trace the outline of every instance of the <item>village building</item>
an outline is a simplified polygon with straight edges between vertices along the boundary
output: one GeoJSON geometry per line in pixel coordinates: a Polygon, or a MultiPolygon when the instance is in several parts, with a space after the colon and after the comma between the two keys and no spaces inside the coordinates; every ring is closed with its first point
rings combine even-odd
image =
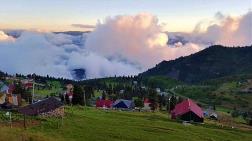
{"type": "Polygon", "coordinates": [[[122,109],[133,109],[135,105],[133,101],[131,100],[117,99],[119,100],[117,100],[113,103],[113,107],[115,108],[122,109]]]}
{"type": "Polygon", "coordinates": [[[210,109],[206,109],[203,113],[204,117],[211,118],[209,119],[217,120],[218,119],[218,115],[214,110],[210,109]]]}
{"type": "Polygon", "coordinates": [[[151,104],[150,100],[147,98],[145,98],[144,101],[144,108],[143,106],[142,110],[147,111],[151,110],[150,104],[151,104]]]}
{"type": "Polygon", "coordinates": [[[18,111],[24,115],[35,116],[51,117],[52,116],[56,117],[60,117],[64,115],[64,104],[58,100],[54,97],[50,97],[48,98],[35,103],[29,105],[21,108],[18,111]]]}
{"type": "Polygon", "coordinates": [[[6,108],[6,107],[11,108],[13,106],[21,106],[21,94],[13,94],[14,89],[15,91],[15,85],[13,84],[8,85],[10,86],[5,85],[2,81],[0,89],[0,105],[1,105],[6,108]]]}
{"type": "Polygon", "coordinates": [[[112,108],[113,101],[109,100],[106,100],[100,99],[96,101],[96,108],[112,108]]]}
{"type": "Polygon", "coordinates": [[[217,113],[211,113],[209,117],[211,118],[209,119],[217,120],[218,118],[218,117],[217,113]]]}
{"type": "Polygon", "coordinates": [[[71,84],[67,84],[66,87],[66,91],[64,95],[65,99],[68,99],[71,104],[72,102],[73,96],[73,92],[74,86],[71,84]]]}
{"type": "Polygon", "coordinates": [[[67,84],[66,87],[66,92],[68,93],[72,93],[74,88],[75,87],[71,84],[67,84]]]}
{"type": "Polygon", "coordinates": [[[186,99],[188,100],[185,100],[175,106],[175,107],[171,112],[171,118],[174,119],[179,119],[185,121],[202,122],[203,122],[204,118],[203,116],[203,112],[201,108],[195,103],[190,99],[186,99]]]}
{"type": "Polygon", "coordinates": [[[137,85],[138,82],[137,81],[133,81],[133,84],[136,85],[137,85]]]}
{"type": "Polygon", "coordinates": [[[120,90],[119,93],[120,94],[124,94],[124,90],[120,90]]]}
{"type": "Polygon", "coordinates": [[[28,89],[32,89],[33,87],[33,80],[25,80],[21,81],[22,83],[22,84],[26,90],[28,89]]]}

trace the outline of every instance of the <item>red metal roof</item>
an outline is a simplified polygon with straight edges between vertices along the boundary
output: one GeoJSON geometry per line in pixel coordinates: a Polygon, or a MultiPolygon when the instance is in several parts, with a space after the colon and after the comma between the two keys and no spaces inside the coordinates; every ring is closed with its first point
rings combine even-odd
{"type": "Polygon", "coordinates": [[[73,96],[73,94],[74,93],[70,92],[66,94],[69,96],[73,96]]]}
{"type": "Polygon", "coordinates": [[[113,103],[113,101],[109,100],[97,100],[96,103],[96,107],[104,107],[111,108],[113,103]]]}
{"type": "Polygon", "coordinates": [[[174,118],[178,116],[180,116],[190,111],[195,113],[195,114],[201,118],[203,118],[203,112],[201,108],[195,103],[192,100],[188,99],[180,103],[175,106],[174,110],[172,110],[172,117],[174,118]]]}
{"type": "Polygon", "coordinates": [[[144,101],[144,103],[151,103],[148,98],[145,98],[144,101]]]}
{"type": "Polygon", "coordinates": [[[27,82],[29,83],[25,83],[24,86],[27,88],[33,88],[33,83],[31,82],[27,82]]]}

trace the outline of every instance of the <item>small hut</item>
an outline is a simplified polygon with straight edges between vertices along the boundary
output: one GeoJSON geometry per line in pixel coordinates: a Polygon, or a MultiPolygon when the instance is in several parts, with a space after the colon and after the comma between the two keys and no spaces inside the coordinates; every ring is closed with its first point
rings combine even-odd
{"type": "Polygon", "coordinates": [[[115,108],[124,109],[133,109],[134,107],[135,106],[133,101],[132,100],[128,100],[121,99],[117,100],[113,103],[113,107],[115,108]]]}
{"type": "Polygon", "coordinates": [[[201,108],[195,103],[192,100],[188,99],[176,105],[174,109],[171,111],[171,115],[172,119],[179,119],[185,121],[186,121],[203,122],[204,118],[203,117],[203,112],[201,108]]]}
{"type": "Polygon", "coordinates": [[[147,111],[151,110],[150,104],[151,104],[150,100],[147,98],[145,98],[144,101],[144,107],[142,109],[147,111]]]}
{"type": "Polygon", "coordinates": [[[48,98],[43,100],[29,105],[21,108],[18,111],[23,114],[25,115],[34,116],[45,116],[49,117],[52,116],[56,117],[63,116],[64,114],[64,107],[63,103],[62,103],[54,97],[50,97],[48,98]]]}
{"type": "Polygon", "coordinates": [[[111,108],[113,103],[114,102],[110,100],[106,100],[100,99],[96,101],[96,108],[111,108]]]}

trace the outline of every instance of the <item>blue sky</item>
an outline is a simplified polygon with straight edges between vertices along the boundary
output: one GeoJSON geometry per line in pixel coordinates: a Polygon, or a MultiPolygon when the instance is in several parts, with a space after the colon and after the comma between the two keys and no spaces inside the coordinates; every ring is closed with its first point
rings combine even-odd
{"type": "Polygon", "coordinates": [[[147,12],[157,16],[159,19],[160,23],[167,23],[166,29],[169,31],[191,31],[198,22],[202,20],[212,18],[216,12],[222,12],[223,14],[236,16],[244,14],[250,9],[252,8],[252,0],[7,0],[0,2],[0,29],[8,28],[11,29],[35,29],[52,30],[56,31],[59,30],[83,30],[71,26],[71,24],[88,24],[95,25],[98,19],[102,20],[108,16],[136,14],[142,12],[147,12]]]}

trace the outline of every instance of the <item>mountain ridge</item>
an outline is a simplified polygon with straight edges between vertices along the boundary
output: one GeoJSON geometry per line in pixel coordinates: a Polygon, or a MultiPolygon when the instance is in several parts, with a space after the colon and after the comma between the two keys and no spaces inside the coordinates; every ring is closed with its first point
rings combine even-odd
{"type": "Polygon", "coordinates": [[[151,76],[161,76],[170,77],[174,79],[190,83],[196,83],[211,79],[232,75],[243,74],[247,74],[252,73],[252,46],[240,47],[226,47],[219,45],[214,45],[194,54],[185,57],[181,57],[174,60],[168,61],[163,61],[158,64],[154,67],[138,75],[142,77],[151,76]]]}

